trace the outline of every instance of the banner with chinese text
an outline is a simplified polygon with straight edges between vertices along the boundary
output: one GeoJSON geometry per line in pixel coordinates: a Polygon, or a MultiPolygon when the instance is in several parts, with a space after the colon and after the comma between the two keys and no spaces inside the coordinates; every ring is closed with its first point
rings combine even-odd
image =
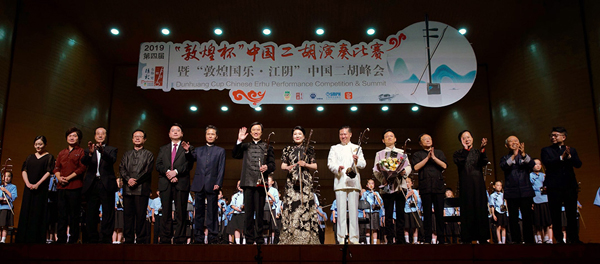
{"type": "Polygon", "coordinates": [[[144,89],[181,90],[193,90],[228,89],[233,102],[257,107],[262,104],[346,104],[369,103],[412,103],[432,107],[442,107],[453,103],[465,96],[475,81],[477,65],[474,52],[467,39],[454,28],[439,22],[429,22],[430,34],[438,36],[430,38],[431,54],[431,84],[429,78],[425,31],[425,22],[418,22],[388,37],[385,41],[375,39],[368,43],[352,44],[343,40],[336,43],[329,42],[306,41],[299,47],[289,44],[263,43],[242,41],[232,44],[225,41],[218,44],[213,40],[203,43],[188,41],[182,43],[146,42],[141,44],[138,73],[138,86],[144,89]]]}

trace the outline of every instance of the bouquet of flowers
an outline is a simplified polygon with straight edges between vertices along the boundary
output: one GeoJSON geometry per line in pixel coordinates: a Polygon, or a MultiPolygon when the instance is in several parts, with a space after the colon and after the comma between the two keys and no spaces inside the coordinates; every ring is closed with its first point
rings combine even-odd
{"type": "Polygon", "coordinates": [[[378,163],[380,169],[388,173],[386,179],[382,184],[383,184],[380,188],[382,193],[389,193],[393,192],[392,189],[393,186],[390,186],[398,175],[392,172],[400,172],[407,167],[407,155],[403,154],[398,156],[399,153],[392,151],[385,153],[386,156],[380,159],[378,163]]]}
{"type": "Polygon", "coordinates": [[[380,160],[379,164],[380,164],[382,168],[383,168],[387,171],[396,171],[396,169],[404,163],[405,159],[404,155],[400,157],[388,157],[385,159],[380,160]]]}

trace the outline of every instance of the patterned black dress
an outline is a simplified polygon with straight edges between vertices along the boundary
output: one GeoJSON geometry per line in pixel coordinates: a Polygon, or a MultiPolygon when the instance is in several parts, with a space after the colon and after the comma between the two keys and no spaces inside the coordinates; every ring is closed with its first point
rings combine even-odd
{"type": "MultiPolygon", "coordinates": [[[[282,219],[282,230],[280,236],[280,244],[320,244],[318,233],[318,218],[313,189],[313,182],[312,175],[308,168],[302,168],[299,171],[298,166],[288,173],[286,181],[286,186],[282,201],[283,202],[282,219]],[[302,190],[300,190],[300,180],[302,183],[302,190]]],[[[304,146],[289,146],[283,149],[282,162],[292,166],[297,163],[299,159],[299,154],[307,163],[311,164],[315,162],[314,148],[310,146],[304,159],[304,146]]]]}

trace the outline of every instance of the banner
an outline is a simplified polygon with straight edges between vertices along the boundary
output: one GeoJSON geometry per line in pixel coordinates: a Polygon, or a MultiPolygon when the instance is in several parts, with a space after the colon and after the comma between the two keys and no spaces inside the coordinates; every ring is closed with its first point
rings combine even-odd
{"type": "Polygon", "coordinates": [[[248,43],[242,41],[232,44],[225,41],[218,44],[213,40],[203,43],[188,41],[182,43],[162,42],[146,42],[141,44],[138,73],[138,86],[144,89],[161,89],[166,92],[172,90],[219,90],[228,89],[231,101],[256,107],[262,104],[346,104],[383,103],[387,104],[408,103],[431,107],[442,107],[460,100],[471,88],[476,76],[477,64],[474,52],[467,39],[454,28],[439,22],[430,22],[431,82],[429,78],[428,59],[425,32],[425,22],[418,22],[388,37],[385,41],[375,39],[368,43],[352,44],[344,40],[335,43],[326,41],[305,41],[298,47],[291,44],[278,45],[272,42],[260,43],[255,41],[248,43]]]}

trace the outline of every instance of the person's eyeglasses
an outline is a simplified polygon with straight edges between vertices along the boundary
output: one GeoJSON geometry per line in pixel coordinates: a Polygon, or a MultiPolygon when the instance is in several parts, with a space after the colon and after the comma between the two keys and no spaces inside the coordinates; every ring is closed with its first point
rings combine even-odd
{"type": "Polygon", "coordinates": [[[548,135],[553,138],[556,138],[563,135],[560,133],[551,133],[553,134],[548,135]]]}

